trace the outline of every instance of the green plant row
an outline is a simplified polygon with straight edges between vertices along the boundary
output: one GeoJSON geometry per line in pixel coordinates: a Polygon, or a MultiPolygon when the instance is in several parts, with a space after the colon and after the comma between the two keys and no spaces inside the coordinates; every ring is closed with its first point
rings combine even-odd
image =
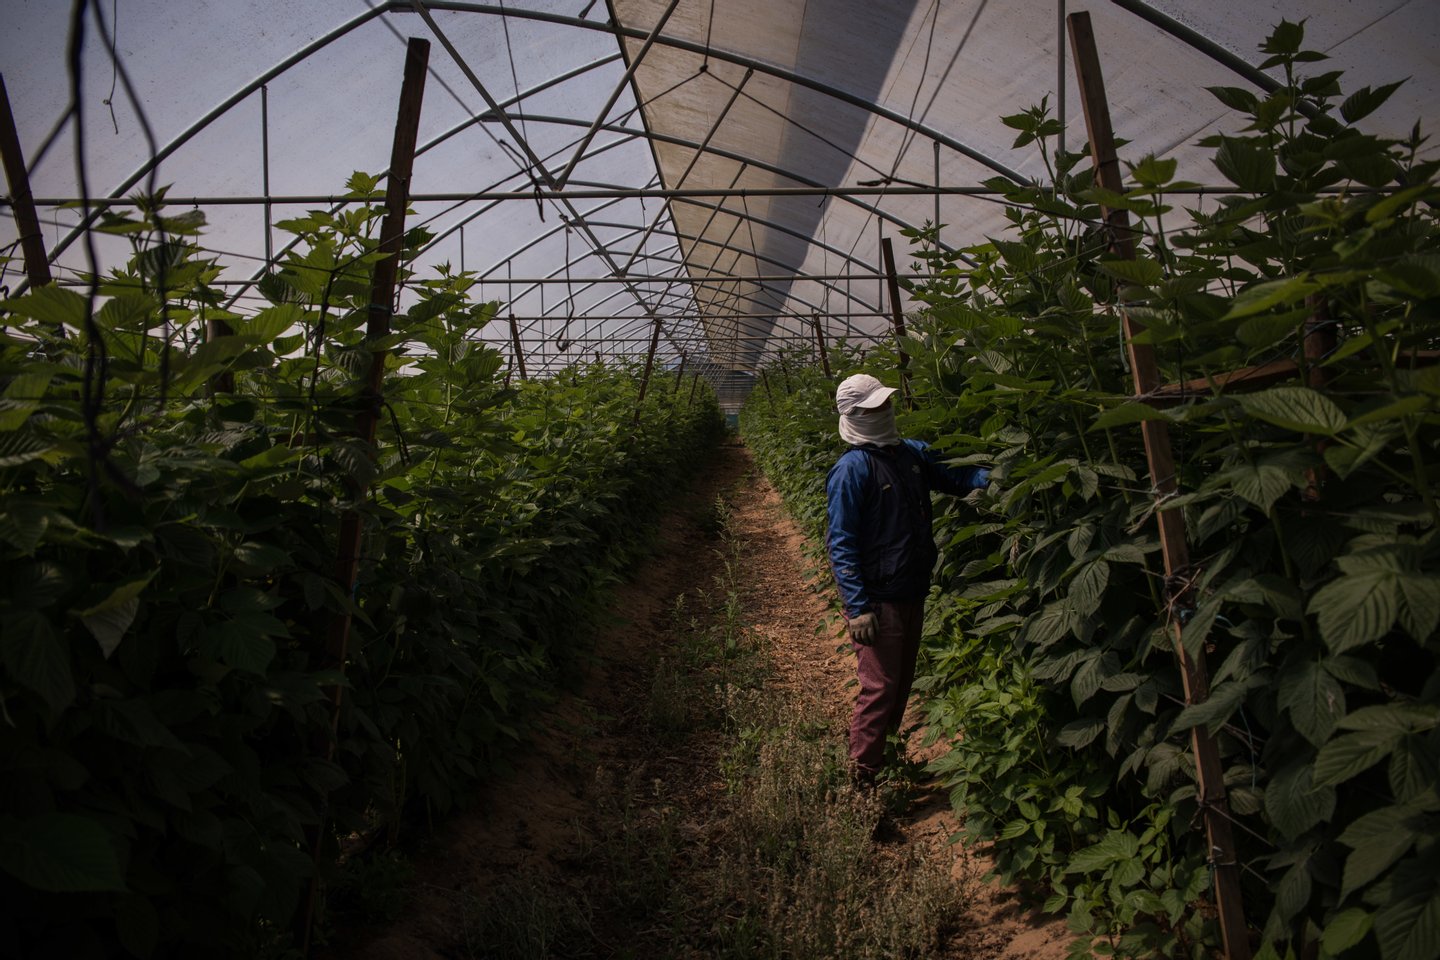
{"type": "MultiPolygon", "coordinates": [[[[933,768],[948,784],[971,838],[995,841],[1000,875],[1036,884],[1082,934],[1076,955],[1203,957],[1218,953],[1210,861],[1195,792],[1189,730],[1203,725],[1219,743],[1241,872],[1243,905],[1260,956],[1422,960],[1440,946],[1440,630],[1440,365],[1440,245],[1435,210],[1440,191],[1419,127],[1406,142],[1381,140],[1355,127],[1395,86],[1341,93],[1338,73],[1305,74],[1325,57],[1303,48],[1303,26],[1284,22],[1260,47],[1287,82],[1272,95],[1214,87],[1215,97],[1242,117],[1240,131],[1207,138],[1215,171],[1236,189],[1177,212],[1175,162],[1144,158],[1130,166],[1123,195],[1095,189],[1084,156],[1051,150],[1058,126],[1042,104],[1002,121],[1040,151],[1052,182],[1024,187],[996,182],[1009,199],[1007,235],[957,253],[937,249],[932,231],[916,232],[914,255],[930,279],[910,290],[925,306],[905,344],[914,409],[901,414],[902,432],[932,441],[958,459],[995,464],[994,499],[943,509],[935,527],[943,550],[921,669],[928,726],[952,748],[933,768]],[[1164,505],[1183,512],[1192,565],[1166,581],[1140,425],[1163,423],[1173,440],[1180,493],[1164,505]],[[1119,325],[1122,311],[1144,324],[1166,383],[1199,383],[1178,401],[1136,397],[1119,325]],[[1209,697],[1188,707],[1169,632],[1175,593],[1184,649],[1209,661],[1209,697]],[[1134,261],[1116,258],[1102,224],[1102,206],[1127,210],[1138,242],[1134,261]],[[1294,376],[1258,389],[1222,388],[1223,374],[1289,363],[1294,376]]],[[[742,421],[766,468],[812,519],[833,446],[828,390],[804,385],[771,414],[757,391],[742,421]]],[[[870,356],[870,371],[894,369],[895,351],[870,356]]]]}
{"type": "MultiPolygon", "coordinates": [[[[0,361],[0,897],[0,954],[20,956],[257,956],[283,951],[314,874],[313,844],[319,837],[321,870],[330,871],[343,841],[446,812],[497,771],[523,733],[526,711],[585,659],[586,625],[607,585],[642,545],[658,497],[684,480],[724,428],[712,394],[659,372],[641,405],[635,368],[595,363],[544,381],[511,380],[499,353],[476,339],[497,305],[472,301],[473,277],[442,268],[436,280],[408,279],[410,307],[392,318],[393,336],[378,344],[364,337],[381,210],[363,205],[335,215],[316,212],[281,225],[305,241],[261,287],[267,305],[245,317],[225,308],[216,267],[196,245],[197,219],[167,216],[157,203],[132,218],[108,215],[98,230],[133,245],[128,266],[98,280],[98,298],[51,285],[5,302],[0,361]],[[349,510],[363,518],[358,582],[337,580],[338,531],[349,510]],[[388,349],[381,404],[371,405],[362,391],[375,347],[388,349]],[[380,415],[375,453],[355,436],[357,416],[368,407],[380,415]],[[352,621],[343,676],[326,645],[346,616],[352,621]],[[332,727],[332,690],[339,687],[344,705],[332,727]]],[[[406,263],[426,237],[419,230],[406,237],[406,263]]],[[[374,180],[357,174],[351,189],[369,191],[374,180]]]]}

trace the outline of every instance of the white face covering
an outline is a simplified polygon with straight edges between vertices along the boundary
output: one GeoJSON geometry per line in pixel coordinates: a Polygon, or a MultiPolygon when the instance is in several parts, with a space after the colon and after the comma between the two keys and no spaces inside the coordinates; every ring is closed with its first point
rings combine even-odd
{"type": "Polygon", "coordinates": [[[899,442],[894,406],[887,403],[884,407],[872,410],[856,409],[848,414],[842,414],[839,419],[839,433],[841,438],[849,444],[857,446],[864,445],[889,446],[899,442]]]}

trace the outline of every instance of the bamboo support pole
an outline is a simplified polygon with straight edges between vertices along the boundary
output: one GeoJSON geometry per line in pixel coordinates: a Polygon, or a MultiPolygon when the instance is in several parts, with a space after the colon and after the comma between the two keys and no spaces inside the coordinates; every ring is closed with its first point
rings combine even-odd
{"type": "MultiPolygon", "coordinates": [[[[24,260],[28,281],[32,288],[49,284],[52,279],[43,238],[35,208],[27,170],[3,76],[0,73],[0,160],[3,164],[10,192],[10,201],[24,260]]],[[[64,336],[63,325],[59,335],[64,336]]]]}
{"type": "MultiPolygon", "coordinates": [[[[1151,420],[1141,424],[1154,495],[1166,576],[1167,612],[1187,704],[1203,703],[1208,697],[1208,674],[1203,649],[1191,656],[1181,643],[1181,611],[1192,606],[1189,583],[1191,572],[1182,511],[1163,507],[1179,490],[1167,423],[1151,420]]],[[[1204,724],[1191,729],[1191,743],[1195,761],[1198,800],[1206,831],[1224,954],[1228,960],[1249,960],[1251,953],[1240,891],[1239,872],[1218,748],[1204,724]]],[[[1088,13],[1076,12],[1067,19],[1097,185],[1116,194],[1124,193],[1098,53],[1088,13]]],[[[1137,394],[1148,394],[1161,386],[1153,347],[1134,341],[1144,328],[1127,313],[1121,316],[1137,394]]],[[[1124,209],[1102,209],[1113,253],[1124,259],[1134,258],[1134,235],[1124,209]]]]}
{"type": "Polygon", "coordinates": [[[911,402],[908,365],[910,357],[903,347],[903,339],[906,334],[902,312],[900,306],[900,293],[891,239],[885,236],[881,241],[882,258],[892,323],[895,335],[898,355],[902,397],[908,406],[911,402]]]}

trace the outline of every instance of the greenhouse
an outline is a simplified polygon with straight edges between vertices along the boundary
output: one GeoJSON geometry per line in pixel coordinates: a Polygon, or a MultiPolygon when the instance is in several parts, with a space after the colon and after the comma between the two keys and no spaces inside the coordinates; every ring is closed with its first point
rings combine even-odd
{"type": "Polygon", "coordinates": [[[1232,958],[1440,959],[1440,141],[1440,5],[1430,0],[977,0],[801,3],[742,0],[308,1],[0,0],[0,478],[0,957],[317,957],[1232,958]]]}

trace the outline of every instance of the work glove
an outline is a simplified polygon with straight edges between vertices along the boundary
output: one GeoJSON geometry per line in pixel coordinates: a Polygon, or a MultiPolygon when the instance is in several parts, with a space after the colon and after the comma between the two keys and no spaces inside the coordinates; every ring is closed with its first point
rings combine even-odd
{"type": "Polygon", "coordinates": [[[864,646],[871,646],[877,638],[878,632],[878,618],[874,612],[866,612],[849,620],[847,624],[851,640],[855,643],[864,646]]]}

